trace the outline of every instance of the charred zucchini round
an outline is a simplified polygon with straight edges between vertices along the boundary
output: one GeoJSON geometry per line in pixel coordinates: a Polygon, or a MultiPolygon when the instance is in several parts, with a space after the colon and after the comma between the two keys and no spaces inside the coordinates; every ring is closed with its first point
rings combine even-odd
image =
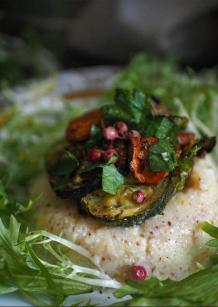
{"type": "MultiPolygon", "coordinates": [[[[81,198],[86,195],[101,187],[102,183],[102,168],[98,167],[93,167],[93,163],[88,162],[88,150],[86,146],[86,142],[76,142],[69,145],[64,142],[59,142],[51,148],[46,155],[45,164],[49,179],[50,184],[55,193],[60,197],[66,199],[74,199],[80,201],[81,198]],[[71,160],[73,155],[78,162],[71,160]]],[[[124,174],[126,174],[128,167],[128,156],[127,154],[128,150],[127,143],[119,140],[115,142],[114,147],[119,155],[119,159],[116,163],[116,167],[124,174]]],[[[110,148],[110,144],[103,144],[102,150],[106,150],[110,148]]]]}
{"type": "Polygon", "coordinates": [[[196,156],[212,150],[216,142],[216,137],[210,138],[206,137],[199,139],[191,132],[186,130],[188,122],[187,118],[172,115],[161,105],[156,97],[149,98],[143,91],[118,89],[115,92],[114,103],[92,111],[78,118],[73,119],[69,124],[66,130],[66,142],[57,144],[46,156],[46,167],[51,187],[59,197],[78,201],[78,205],[91,216],[105,224],[126,227],[140,224],[150,217],[161,214],[174,191],[181,191],[184,187],[193,165],[193,161],[196,156]]]}
{"type": "Polygon", "coordinates": [[[45,162],[46,168],[48,175],[50,184],[55,193],[61,198],[70,199],[80,200],[84,196],[101,186],[101,171],[102,170],[98,169],[87,171],[82,172],[82,168],[84,168],[85,158],[86,155],[84,143],[77,143],[73,145],[67,145],[63,142],[59,142],[47,153],[45,162]],[[71,158],[75,156],[75,161],[71,158]]]}
{"type": "Polygon", "coordinates": [[[157,186],[152,186],[125,184],[119,189],[117,195],[110,195],[100,190],[91,193],[82,198],[82,207],[91,216],[105,224],[116,226],[123,226],[127,227],[143,223],[145,220],[157,214],[161,214],[173,193],[175,185],[175,178],[168,178],[163,179],[157,186]],[[132,199],[132,193],[139,189],[145,193],[145,201],[141,204],[136,204],[132,199]]]}

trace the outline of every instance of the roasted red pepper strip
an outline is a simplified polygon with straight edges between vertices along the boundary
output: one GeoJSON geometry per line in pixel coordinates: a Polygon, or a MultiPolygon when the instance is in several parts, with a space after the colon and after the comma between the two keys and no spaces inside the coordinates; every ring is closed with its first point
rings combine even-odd
{"type": "Polygon", "coordinates": [[[91,126],[94,125],[99,125],[103,116],[101,111],[99,110],[94,110],[78,118],[72,120],[69,124],[66,131],[66,138],[68,142],[82,141],[87,140],[90,136],[91,126]]]}
{"type": "Polygon", "coordinates": [[[196,136],[192,133],[179,133],[177,136],[177,137],[179,144],[179,145],[183,146],[190,145],[196,140],[196,136]]]}
{"type": "Polygon", "coordinates": [[[166,172],[152,172],[149,167],[149,163],[148,159],[149,155],[149,147],[154,144],[158,141],[158,139],[154,137],[142,137],[144,138],[136,139],[132,139],[132,150],[133,148],[132,160],[130,166],[134,176],[139,182],[149,185],[157,185],[162,179],[168,175],[168,173],[166,172]]]}

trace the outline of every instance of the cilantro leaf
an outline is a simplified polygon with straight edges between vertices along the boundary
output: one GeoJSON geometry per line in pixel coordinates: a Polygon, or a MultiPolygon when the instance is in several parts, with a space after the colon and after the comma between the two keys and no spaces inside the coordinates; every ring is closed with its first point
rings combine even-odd
{"type": "Polygon", "coordinates": [[[131,91],[121,89],[117,89],[115,93],[115,104],[128,113],[133,118],[134,122],[139,123],[140,123],[142,117],[147,118],[145,117],[151,114],[151,105],[144,92],[137,90],[129,90],[131,91]]]}
{"type": "Polygon", "coordinates": [[[152,171],[157,172],[169,172],[173,170],[177,165],[178,164],[178,160],[174,147],[166,140],[159,140],[157,144],[152,145],[149,149],[149,164],[152,171]]]}
{"type": "Polygon", "coordinates": [[[176,126],[171,120],[166,117],[154,117],[150,122],[150,123],[146,129],[146,134],[150,136],[154,136],[160,139],[166,138],[172,130],[174,127],[174,132],[176,127],[176,126]]]}
{"type": "Polygon", "coordinates": [[[117,158],[116,156],[112,156],[108,162],[106,163],[98,163],[94,164],[89,167],[85,169],[85,171],[89,171],[94,169],[101,168],[102,170],[102,175],[101,173],[102,179],[102,190],[110,194],[114,195],[116,194],[119,187],[124,183],[124,179],[123,175],[119,172],[114,164],[116,162],[117,158]]]}
{"type": "Polygon", "coordinates": [[[124,182],[124,177],[119,172],[114,164],[107,164],[103,166],[102,179],[102,190],[110,194],[114,195],[116,194],[118,189],[124,182]]]}
{"type": "Polygon", "coordinates": [[[144,126],[145,118],[151,115],[151,106],[150,101],[143,91],[135,90],[130,90],[116,89],[114,99],[114,105],[108,105],[103,107],[103,111],[105,115],[111,118],[116,119],[123,120],[129,123],[132,123],[140,126],[144,126]]]}

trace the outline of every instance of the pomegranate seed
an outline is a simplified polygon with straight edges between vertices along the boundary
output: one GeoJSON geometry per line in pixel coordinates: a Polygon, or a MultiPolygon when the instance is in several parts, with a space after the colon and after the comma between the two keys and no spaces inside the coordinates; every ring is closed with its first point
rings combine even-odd
{"type": "Polygon", "coordinates": [[[125,122],[121,121],[117,123],[116,126],[116,127],[118,134],[123,135],[128,132],[128,128],[125,122]]]}
{"type": "Polygon", "coordinates": [[[132,280],[133,279],[137,281],[144,281],[147,276],[147,272],[143,266],[137,265],[133,265],[131,269],[132,280]]]}
{"type": "Polygon", "coordinates": [[[112,158],[110,157],[117,156],[118,156],[118,154],[116,150],[112,148],[107,150],[103,153],[103,160],[106,162],[110,160],[112,158]]]}
{"type": "Polygon", "coordinates": [[[129,136],[130,139],[135,138],[140,138],[141,136],[141,135],[138,131],[134,130],[131,130],[128,136],[129,136]]]}
{"type": "Polygon", "coordinates": [[[103,133],[104,138],[109,141],[114,141],[118,136],[117,132],[115,128],[111,126],[107,126],[109,127],[104,128],[103,133]]]}
{"type": "Polygon", "coordinates": [[[132,194],[132,198],[134,202],[138,204],[142,204],[145,198],[145,196],[144,192],[140,191],[136,191],[132,194]]]}
{"type": "Polygon", "coordinates": [[[99,149],[94,148],[89,151],[88,159],[91,161],[96,162],[100,160],[101,158],[102,153],[101,152],[99,149]]]}

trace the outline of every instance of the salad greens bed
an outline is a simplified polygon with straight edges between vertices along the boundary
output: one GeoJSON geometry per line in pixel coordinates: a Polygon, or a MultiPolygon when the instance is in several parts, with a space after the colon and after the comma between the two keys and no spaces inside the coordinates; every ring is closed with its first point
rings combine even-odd
{"type": "MultiPolygon", "coordinates": [[[[17,103],[3,110],[0,116],[0,294],[12,293],[18,291],[35,305],[54,305],[63,306],[70,295],[89,293],[97,289],[113,289],[113,293],[117,298],[128,296],[125,305],[130,306],[205,306],[218,304],[218,260],[214,258],[210,267],[205,268],[200,265],[198,272],[179,282],[170,280],[160,281],[153,277],[149,277],[143,282],[130,281],[122,284],[106,275],[85,249],[64,239],[60,236],[56,236],[43,230],[34,230],[27,224],[29,211],[40,195],[36,195],[36,199],[28,199],[28,185],[33,177],[43,169],[44,161],[44,155],[50,145],[62,137],[67,123],[73,117],[82,112],[69,104],[63,104],[62,113],[56,110],[25,112],[25,108],[17,103]]],[[[217,74],[215,70],[202,73],[197,76],[190,70],[182,74],[178,72],[176,64],[172,61],[162,61],[141,55],[132,60],[128,67],[115,78],[114,87],[129,89],[136,88],[159,97],[166,103],[168,108],[177,114],[188,116],[191,124],[189,128],[200,134],[218,135],[218,127],[216,123],[216,116],[218,109],[218,95],[217,74]]],[[[207,244],[212,248],[218,248],[218,228],[204,222],[201,229],[213,237],[207,244]]],[[[113,89],[102,100],[111,100],[113,89]]],[[[218,152],[215,151],[214,157],[218,162],[218,152]]],[[[115,303],[118,307],[121,303],[115,303]]]]}

